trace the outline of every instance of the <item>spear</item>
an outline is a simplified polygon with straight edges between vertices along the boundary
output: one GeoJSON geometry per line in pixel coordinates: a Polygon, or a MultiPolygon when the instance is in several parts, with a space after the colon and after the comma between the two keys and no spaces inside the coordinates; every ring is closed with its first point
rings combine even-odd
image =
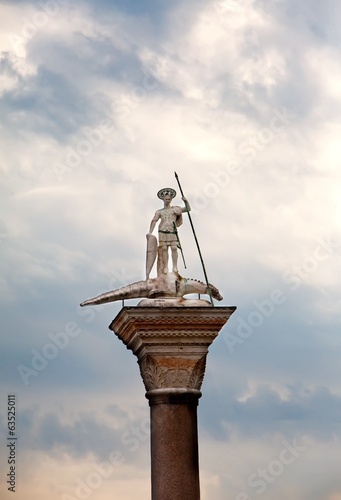
{"type": "MultiPolygon", "coordinates": [[[[207,275],[204,263],[199,244],[196,234],[191,216],[189,211],[187,211],[190,223],[194,237],[197,247],[202,266],[207,286],[207,288],[212,306],[214,306],[214,304],[211,292],[207,275]]],[[[175,177],[177,181],[182,197],[184,197],[184,194],[180,183],[179,178],[176,172],[173,173],[175,173],[175,177]]]]}

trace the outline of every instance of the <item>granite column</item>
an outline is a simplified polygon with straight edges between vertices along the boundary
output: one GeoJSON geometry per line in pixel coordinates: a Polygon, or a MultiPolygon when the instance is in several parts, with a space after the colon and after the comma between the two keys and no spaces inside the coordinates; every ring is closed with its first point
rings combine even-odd
{"type": "Polygon", "coordinates": [[[204,376],[208,349],[236,307],[123,307],[109,327],[137,357],[151,410],[151,460],[152,500],[200,500],[197,417],[197,408],[201,386],[204,376]]]}

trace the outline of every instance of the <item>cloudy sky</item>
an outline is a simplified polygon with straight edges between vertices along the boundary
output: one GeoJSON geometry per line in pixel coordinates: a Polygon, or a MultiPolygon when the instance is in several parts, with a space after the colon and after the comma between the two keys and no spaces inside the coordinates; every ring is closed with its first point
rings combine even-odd
{"type": "MultiPolygon", "coordinates": [[[[193,209],[192,213],[210,281],[218,287],[224,297],[223,305],[239,307],[210,349],[199,414],[201,484],[202,500],[341,500],[341,423],[340,312],[341,233],[340,224],[341,3],[337,0],[144,0],[15,0],[0,3],[1,215],[0,222],[1,378],[0,401],[2,436],[7,436],[7,395],[17,395],[17,500],[150,499],[148,418],[149,410],[135,357],[107,328],[122,304],[82,309],[77,305],[87,298],[144,278],[146,233],[155,210],[161,207],[155,193],[164,186],[177,188],[174,176],[176,170],[193,209]]],[[[188,269],[181,274],[200,279],[204,278],[187,218],[180,232],[188,269]]],[[[1,498],[12,498],[3,480],[8,454],[4,438],[1,445],[1,498]]]]}

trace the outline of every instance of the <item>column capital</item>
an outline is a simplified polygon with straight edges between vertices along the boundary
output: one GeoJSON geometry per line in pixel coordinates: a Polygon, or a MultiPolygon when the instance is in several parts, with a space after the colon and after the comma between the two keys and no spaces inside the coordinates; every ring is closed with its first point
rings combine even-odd
{"type": "Polygon", "coordinates": [[[146,396],[152,404],[165,402],[174,403],[189,402],[188,397],[192,400],[201,396],[200,390],[205,372],[206,358],[209,347],[236,308],[232,307],[160,307],[123,307],[109,327],[138,358],[142,378],[147,392],[146,396]]]}

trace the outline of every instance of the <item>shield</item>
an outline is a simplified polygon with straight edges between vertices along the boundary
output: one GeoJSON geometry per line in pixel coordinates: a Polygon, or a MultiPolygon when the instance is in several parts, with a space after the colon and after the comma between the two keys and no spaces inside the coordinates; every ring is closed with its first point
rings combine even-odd
{"type": "Polygon", "coordinates": [[[157,238],[153,235],[149,235],[147,239],[147,243],[146,262],[146,278],[148,279],[152,268],[155,262],[157,254],[158,246],[157,238]]]}

